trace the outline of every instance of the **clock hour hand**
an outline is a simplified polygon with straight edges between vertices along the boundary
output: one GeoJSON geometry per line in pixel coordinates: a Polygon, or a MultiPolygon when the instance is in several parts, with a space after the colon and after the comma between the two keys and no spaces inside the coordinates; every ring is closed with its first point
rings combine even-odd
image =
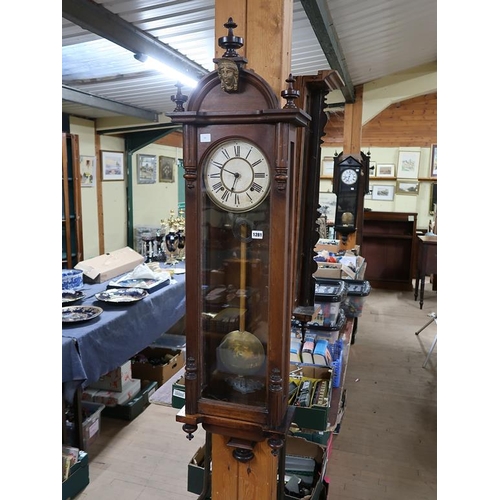
{"type": "Polygon", "coordinates": [[[231,191],[234,191],[236,184],[240,177],[240,174],[239,173],[235,173],[235,178],[233,184],[231,188],[231,191]]]}

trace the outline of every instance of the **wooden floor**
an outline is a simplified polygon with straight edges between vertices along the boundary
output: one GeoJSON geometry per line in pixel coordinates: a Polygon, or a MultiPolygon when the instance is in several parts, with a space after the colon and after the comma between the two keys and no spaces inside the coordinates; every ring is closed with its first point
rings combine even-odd
{"type": "MultiPolygon", "coordinates": [[[[411,292],[398,292],[372,289],[359,320],[355,344],[351,346],[345,385],[347,389],[346,410],[339,435],[335,439],[326,474],[330,482],[328,500],[434,500],[437,496],[437,389],[437,345],[426,367],[422,366],[436,333],[437,325],[433,322],[416,337],[416,332],[429,321],[428,313],[437,312],[437,295],[428,283],[425,292],[425,302],[421,311],[411,292]]],[[[198,448],[204,444],[204,430],[198,430],[190,442],[175,419],[178,409],[152,404],[138,418],[130,422],[102,417],[101,434],[89,450],[90,466],[90,484],[76,499],[115,500],[197,499],[198,495],[187,492],[187,464],[198,448]]]]}

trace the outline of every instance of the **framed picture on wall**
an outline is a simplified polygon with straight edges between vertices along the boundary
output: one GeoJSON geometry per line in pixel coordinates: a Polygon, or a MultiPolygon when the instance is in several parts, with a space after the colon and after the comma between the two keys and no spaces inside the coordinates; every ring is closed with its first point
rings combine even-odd
{"type": "Polygon", "coordinates": [[[95,187],[96,167],[96,156],[80,156],[80,169],[81,183],[81,187],[95,187]]]}
{"type": "Polygon", "coordinates": [[[103,181],[124,180],[124,152],[106,151],[101,151],[101,157],[102,179],[103,181]]]}
{"type": "Polygon", "coordinates": [[[396,193],[398,194],[413,195],[418,195],[419,189],[419,182],[417,181],[413,181],[409,180],[411,181],[397,181],[396,189],[396,193]]]}
{"type": "Polygon", "coordinates": [[[379,177],[389,177],[394,178],[395,176],[395,165],[393,164],[383,164],[379,163],[377,166],[377,172],[376,176],[379,177]]]}
{"type": "Polygon", "coordinates": [[[321,169],[321,173],[320,177],[323,178],[328,178],[332,179],[333,177],[334,165],[334,157],[332,156],[325,156],[322,161],[321,169]]]}
{"type": "Polygon", "coordinates": [[[397,175],[398,178],[407,178],[414,179],[418,178],[420,155],[420,151],[399,151],[397,175]]]}
{"type": "Polygon", "coordinates": [[[174,174],[175,158],[164,156],[159,156],[159,182],[163,182],[172,183],[174,182],[174,174]]]}
{"type": "Polygon", "coordinates": [[[155,155],[143,154],[137,154],[137,184],[149,184],[156,183],[156,175],[157,161],[155,155]]]}
{"type": "Polygon", "coordinates": [[[374,185],[372,188],[372,200],[389,201],[393,201],[394,197],[395,186],[391,185],[374,185]]]}
{"type": "Polygon", "coordinates": [[[377,168],[377,162],[372,160],[370,160],[369,163],[369,177],[373,177],[376,176],[377,168]]]}
{"type": "Polygon", "coordinates": [[[435,144],[431,146],[431,152],[430,171],[430,177],[435,178],[437,178],[437,144],[435,144]]]}

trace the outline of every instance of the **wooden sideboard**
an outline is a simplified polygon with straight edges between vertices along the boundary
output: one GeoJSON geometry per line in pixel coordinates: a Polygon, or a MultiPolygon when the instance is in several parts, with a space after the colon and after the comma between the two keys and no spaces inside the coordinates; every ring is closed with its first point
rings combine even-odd
{"type": "Polygon", "coordinates": [[[417,213],[395,212],[365,211],[362,231],[361,254],[366,260],[367,264],[364,278],[368,280],[373,288],[378,288],[407,291],[413,290],[413,280],[416,270],[417,236],[416,232],[417,224],[417,213]]]}

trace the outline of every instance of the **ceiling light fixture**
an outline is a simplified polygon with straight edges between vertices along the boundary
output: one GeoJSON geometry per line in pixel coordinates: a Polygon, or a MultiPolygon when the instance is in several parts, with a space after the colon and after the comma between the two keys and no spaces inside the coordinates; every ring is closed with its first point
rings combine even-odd
{"type": "Polygon", "coordinates": [[[158,71],[168,76],[170,80],[180,81],[182,84],[194,89],[197,86],[198,82],[192,78],[191,78],[167,65],[142,53],[137,53],[133,55],[135,59],[145,64],[147,68],[158,71]]]}

